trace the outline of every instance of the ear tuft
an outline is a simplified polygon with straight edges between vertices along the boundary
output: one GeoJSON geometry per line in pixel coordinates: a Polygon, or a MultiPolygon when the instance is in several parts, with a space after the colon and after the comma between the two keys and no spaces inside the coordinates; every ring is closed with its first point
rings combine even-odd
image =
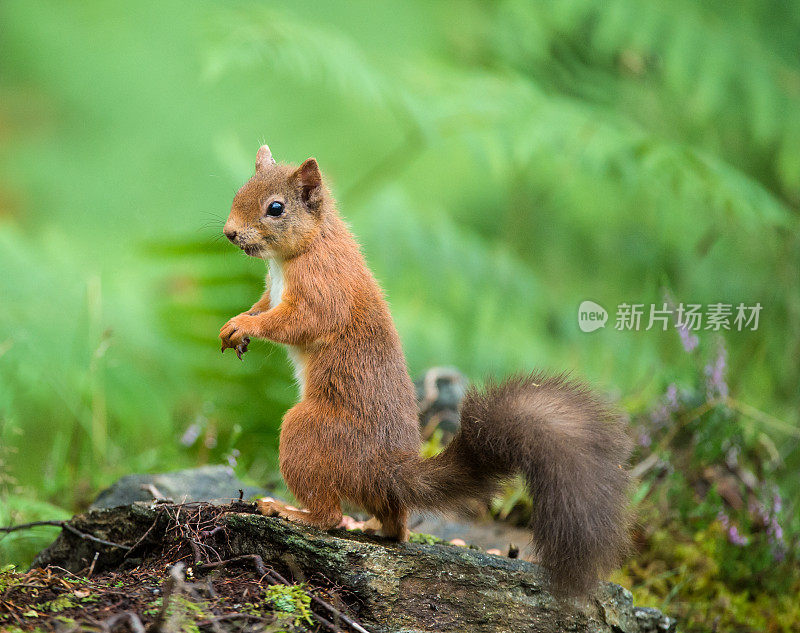
{"type": "Polygon", "coordinates": [[[321,193],[322,179],[321,173],[316,159],[312,157],[307,159],[294,173],[294,177],[301,188],[301,196],[303,201],[309,208],[316,209],[321,202],[322,197],[321,193]]]}
{"type": "Polygon", "coordinates": [[[260,147],[257,153],[256,162],[256,171],[263,170],[276,164],[276,162],[272,156],[271,152],[268,146],[265,144],[260,147]]]}

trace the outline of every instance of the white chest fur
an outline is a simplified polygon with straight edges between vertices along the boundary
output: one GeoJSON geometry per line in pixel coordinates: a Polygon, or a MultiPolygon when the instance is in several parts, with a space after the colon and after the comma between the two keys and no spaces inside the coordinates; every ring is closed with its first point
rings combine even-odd
{"type": "MultiPolygon", "coordinates": [[[[280,305],[285,287],[285,283],[282,264],[275,259],[269,259],[269,276],[270,308],[272,309],[280,305]]],[[[293,365],[295,378],[299,388],[301,397],[303,397],[305,384],[306,361],[307,359],[306,353],[300,348],[295,346],[287,345],[287,354],[293,365]]]]}
{"type": "Polygon", "coordinates": [[[269,259],[269,280],[270,302],[270,307],[272,308],[276,307],[281,303],[284,290],[284,281],[283,268],[280,262],[275,259],[269,259]]]}

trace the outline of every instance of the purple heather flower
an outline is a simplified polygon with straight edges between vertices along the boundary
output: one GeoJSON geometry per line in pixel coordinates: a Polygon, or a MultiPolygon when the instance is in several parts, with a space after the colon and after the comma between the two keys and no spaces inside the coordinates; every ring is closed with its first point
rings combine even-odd
{"type": "Polygon", "coordinates": [[[666,423],[674,412],[680,409],[680,404],[678,396],[678,386],[673,383],[669,385],[660,405],[651,414],[651,419],[657,429],[666,423]]]}
{"type": "Polygon", "coordinates": [[[777,519],[773,517],[770,522],[770,524],[767,529],[768,534],[774,538],[774,540],[779,541],[783,539],[783,533],[782,528],[777,521],[777,519]]]}
{"type": "Polygon", "coordinates": [[[725,380],[726,360],[726,351],[724,345],[720,344],[717,355],[713,362],[706,365],[704,371],[706,378],[707,396],[710,401],[718,398],[723,399],[728,396],[728,386],[725,380]]]}
{"type": "Polygon", "coordinates": [[[681,314],[683,314],[683,303],[676,307],[675,299],[668,290],[664,290],[664,300],[669,308],[675,320],[675,326],[678,332],[682,344],[686,352],[691,352],[695,350],[699,343],[699,337],[691,332],[685,320],[681,323],[681,314]]]}
{"type": "Polygon", "coordinates": [[[238,462],[238,458],[240,455],[240,451],[237,449],[232,449],[230,453],[226,456],[226,460],[230,468],[232,468],[236,466],[238,462]]]}
{"type": "Polygon", "coordinates": [[[184,446],[189,447],[193,445],[197,440],[201,432],[201,428],[199,424],[193,423],[186,429],[179,442],[184,446]]]}
{"type": "Polygon", "coordinates": [[[689,329],[684,324],[680,324],[677,328],[682,344],[686,352],[691,352],[695,350],[699,343],[699,337],[696,335],[691,333],[689,329]]]}
{"type": "Polygon", "coordinates": [[[680,405],[678,399],[678,389],[676,383],[671,383],[668,387],[665,397],[667,403],[673,410],[677,410],[680,405]]]}
{"type": "Polygon", "coordinates": [[[782,500],[779,493],[776,491],[773,495],[771,512],[764,516],[769,542],[775,546],[779,546],[783,545],[783,531],[778,519],[778,515],[782,509],[782,500]]]}
{"type": "Polygon", "coordinates": [[[729,542],[735,545],[740,547],[745,546],[749,543],[749,539],[746,536],[739,534],[737,527],[732,525],[728,529],[728,538],[729,542]]]}
{"type": "Polygon", "coordinates": [[[782,500],[780,494],[776,491],[773,496],[773,512],[777,514],[781,512],[782,508],[782,500]]]}

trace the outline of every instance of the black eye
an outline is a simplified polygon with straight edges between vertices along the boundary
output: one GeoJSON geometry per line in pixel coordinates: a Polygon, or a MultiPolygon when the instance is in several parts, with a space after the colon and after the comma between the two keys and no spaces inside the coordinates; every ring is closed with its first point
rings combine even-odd
{"type": "Polygon", "coordinates": [[[277,217],[281,215],[284,211],[284,204],[278,201],[274,201],[269,204],[266,211],[267,215],[273,217],[277,217]]]}

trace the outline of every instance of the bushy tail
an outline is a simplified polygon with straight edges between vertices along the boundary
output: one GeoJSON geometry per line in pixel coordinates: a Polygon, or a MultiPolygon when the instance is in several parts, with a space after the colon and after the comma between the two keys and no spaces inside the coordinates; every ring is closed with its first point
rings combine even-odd
{"type": "Polygon", "coordinates": [[[631,444],[621,419],[610,407],[581,384],[561,376],[550,377],[536,373],[490,384],[481,390],[471,389],[463,401],[460,432],[439,456],[421,462],[408,491],[410,504],[423,509],[459,509],[467,498],[487,498],[495,492],[500,481],[517,473],[523,473],[533,501],[531,524],[535,546],[542,564],[549,569],[554,590],[563,594],[583,594],[593,587],[598,577],[606,574],[617,565],[628,544],[627,496],[629,481],[626,464],[631,444]]]}

